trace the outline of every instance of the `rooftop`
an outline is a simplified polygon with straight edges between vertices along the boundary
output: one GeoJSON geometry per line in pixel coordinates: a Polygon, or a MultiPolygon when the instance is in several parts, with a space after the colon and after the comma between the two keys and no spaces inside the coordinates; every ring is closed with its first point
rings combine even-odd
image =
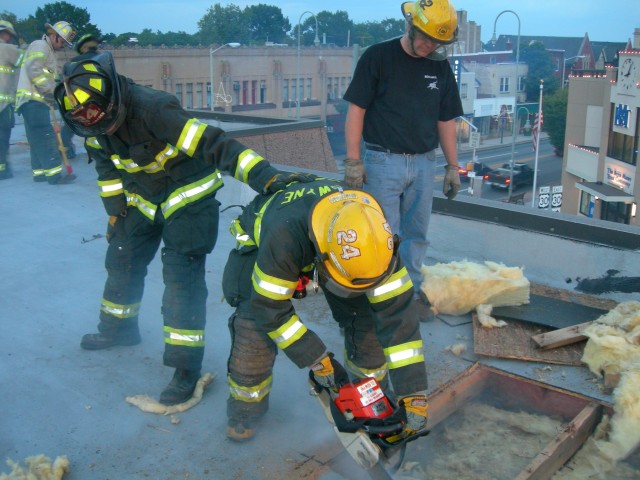
{"type": "MultiPolygon", "coordinates": [[[[226,227],[239,211],[235,205],[247,203],[255,193],[229,177],[217,198],[222,202],[219,241],[207,262],[208,316],[204,369],[217,375],[198,406],[178,416],[178,424],[170,418],[142,412],[126,403],[125,396],[145,393],[156,398],[173,373],[162,365],[163,340],[160,308],[163,286],[159,254],[150,265],[140,317],[143,342],[139,346],[90,352],[79,349],[81,335],[95,331],[105,275],[104,267],[106,216],[96,190],[96,175],[81,147],[72,167],[78,178],[72,185],[56,186],[32,182],[24,129],[20,117],[12,135],[11,158],[15,178],[2,181],[2,218],[6,226],[0,240],[2,258],[0,309],[3,313],[5,334],[1,336],[0,401],[4,411],[0,432],[0,457],[22,462],[28,456],[44,454],[51,458],[66,454],[72,464],[66,479],[194,479],[287,478],[356,479],[365,477],[344,452],[315,400],[309,396],[305,371],[300,371],[283,355],[277,356],[270,410],[253,441],[235,445],[225,438],[227,386],[225,376],[229,342],[227,321],[233,310],[221,300],[221,273],[228,252],[234,246],[226,227]]],[[[582,279],[605,279],[614,269],[616,278],[632,278],[640,271],[640,235],[638,229],[560,214],[542,213],[525,207],[463,197],[451,202],[439,196],[435,202],[427,264],[466,259],[477,262],[489,260],[523,268],[527,278],[537,284],[577,292],[582,279]]],[[[431,390],[435,390],[477,361],[608,403],[612,400],[585,366],[550,365],[474,354],[471,315],[456,317],[442,315],[421,326],[431,390]],[[464,342],[467,350],[458,357],[446,349],[448,345],[464,342]]],[[[320,294],[311,293],[296,305],[301,317],[335,352],[342,352],[342,339],[320,294]]],[[[637,296],[637,292],[610,291],[599,296],[620,302],[637,296]]]]}

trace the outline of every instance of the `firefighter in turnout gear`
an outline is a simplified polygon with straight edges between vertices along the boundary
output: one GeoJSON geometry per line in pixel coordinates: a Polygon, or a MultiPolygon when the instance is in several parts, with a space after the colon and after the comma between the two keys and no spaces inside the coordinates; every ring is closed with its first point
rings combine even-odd
{"type": "Polygon", "coordinates": [[[72,59],[63,67],[63,80],[56,89],[55,96],[64,120],[77,135],[84,137],[86,150],[98,173],[98,187],[109,219],[107,234],[108,246],[105,263],[108,275],[100,308],[98,333],[84,335],[80,347],[90,350],[138,344],[141,340],[138,325],[138,317],[148,266],[163,241],[161,253],[165,288],[161,308],[164,324],[164,365],[175,368],[173,379],[160,395],[160,402],[169,405],[181,403],[190,397],[199,378],[204,350],[207,288],[205,281],[205,259],[216,243],[219,215],[219,204],[214,195],[223,185],[221,169],[260,192],[279,187],[282,175],[256,152],[225,136],[225,132],[198,120],[182,109],[174,95],[139,85],[116,73],[111,53],[90,51],[72,59]]]}
{"type": "Polygon", "coordinates": [[[379,204],[372,196],[360,190],[343,190],[340,183],[327,179],[318,179],[309,183],[293,183],[271,196],[257,196],[232,224],[231,229],[237,240],[237,247],[230,252],[223,276],[223,290],[227,302],[237,309],[228,321],[232,342],[228,365],[229,396],[227,406],[227,437],[241,442],[253,436],[259,419],[266,413],[273,380],[272,371],[277,352],[281,350],[300,368],[309,369],[318,384],[333,389],[345,383],[349,375],[354,378],[373,377],[387,389],[390,379],[396,399],[422,399],[424,407],[406,410],[412,415],[414,432],[426,427],[426,399],[427,377],[417,314],[413,300],[413,286],[406,269],[400,263],[397,253],[398,237],[392,234],[379,204]],[[305,277],[312,278],[312,284],[321,286],[333,316],[345,333],[345,367],[336,361],[320,338],[305,325],[294,309],[292,298],[305,277]]]}
{"type": "Polygon", "coordinates": [[[8,161],[8,155],[11,132],[15,124],[14,110],[17,76],[18,69],[22,58],[22,50],[17,46],[18,38],[12,24],[6,20],[0,19],[0,179],[7,179],[13,177],[8,161]]]}
{"type": "Polygon", "coordinates": [[[52,185],[71,183],[76,176],[65,175],[55,133],[51,121],[51,105],[53,105],[53,92],[56,85],[55,79],[58,73],[58,64],[55,52],[71,46],[76,33],[68,22],[60,21],[53,24],[45,24],[46,32],[42,39],[33,41],[29,46],[25,54],[18,81],[16,96],[16,110],[23,118],[30,150],[33,180],[37,182],[47,182],[52,185]]]}

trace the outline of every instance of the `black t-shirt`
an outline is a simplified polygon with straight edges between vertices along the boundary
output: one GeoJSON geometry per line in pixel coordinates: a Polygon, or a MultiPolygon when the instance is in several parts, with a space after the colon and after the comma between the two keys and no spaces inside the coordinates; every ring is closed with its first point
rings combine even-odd
{"type": "Polygon", "coordinates": [[[365,142],[379,145],[394,151],[416,153],[422,153],[438,148],[437,122],[450,120],[464,114],[454,74],[448,61],[443,61],[412,57],[403,50],[399,38],[371,45],[363,54],[356,67],[353,78],[344,96],[345,100],[367,110],[364,121],[363,138],[365,142]]]}

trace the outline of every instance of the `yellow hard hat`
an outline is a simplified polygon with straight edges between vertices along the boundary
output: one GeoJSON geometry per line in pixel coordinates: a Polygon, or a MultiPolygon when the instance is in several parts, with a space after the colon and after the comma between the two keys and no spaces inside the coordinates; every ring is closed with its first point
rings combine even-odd
{"type": "Polygon", "coordinates": [[[406,2],[402,3],[401,7],[405,20],[435,42],[441,44],[449,44],[456,41],[458,32],[457,21],[457,14],[454,6],[447,0],[418,0],[414,2],[406,2]]]}
{"type": "Polygon", "coordinates": [[[58,21],[52,25],[48,23],[44,24],[48,34],[49,33],[54,32],[60,36],[64,40],[67,45],[71,47],[73,45],[73,41],[76,35],[76,32],[67,21],[58,21]]]}
{"type": "Polygon", "coordinates": [[[310,213],[310,236],[317,252],[316,267],[326,283],[323,286],[333,293],[342,297],[347,297],[363,293],[381,284],[394,272],[397,262],[397,237],[393,234],[380,206],[372,196],[360,190],[345,190],[335,192],[325,196],[316,202],[310,213]]]}

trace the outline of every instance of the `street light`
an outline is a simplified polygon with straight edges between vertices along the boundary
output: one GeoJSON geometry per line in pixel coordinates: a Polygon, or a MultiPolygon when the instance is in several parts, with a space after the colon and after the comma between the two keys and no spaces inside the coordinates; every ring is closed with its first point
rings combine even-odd
{"type": "MultiPolygon", "coordinates": [[[[504,10],[498,14],[494,22],[493,36],[491,40],[494,46],[496,42],[496,26],[498,18],[505,13],[512,13],[516,18],[518,22],[518,30],[516,48],[515,79],[515,103],[514,107],[516,110],[516,116],[517,118],[518,90],[518,83],[519,85],[518,73],[520,40],[520,33],[521,25],[519,16],[513,10],[504,10]]],[[[513,184],[513,173],[515,158],[515,148],[517,136],[517,129],[514,121],[513,125],[512,146],[511,150],[510,173],[510,180],[508,188],[509,199],[511,197],[513,189],[512,182],[513,184]]]]}
{"type": "Polygon", "coordinates": [[[230,42],[222,45],[214,49],[210,49],[209,53],[210,55],[210,89],[211,87],[210,96],[210,101],[211,103],[210,108],[212,112],[214,109],[215,103],[214,101],[215,97],[214,90],[215,92],[214,79],[214,73],[213,54],[218,51],[228,46],[232,48],[236,48],[242,45],[236,42],[230,42]]]}
{"type": "Polygon", "coordinates": [[[524,127],[525,131],[527,131],[531,128],[530,119],[530,112],[526,107],[522,106],[521,106],[517,108],[516,118],[518,126],[518,131],[520,126],[519,121],[519,114],[520,110],[525,110],[527,113],[526,121],[524,127]]]}
{"type": "Polygon", "coordinates": [[[585,55],[580,55],[571,57],[568,58],[563,60],[562,79],[562,88],[566,87],[565,86],[565,70],[566,62],[567,62],[574,59],[583,58],[587,58],[587,56],[585,55]]]}
{"type": "Polygon", "coordinates": [[[300,114],[301,92],[300,86],[301,54],[301,20],[304,15],[309,14],[313,16],[316,24],[315,33],[314,45],[318,46],[320,42],[318,34],[318,24],[317,17],[313,13],[309,11],[305,11],[300,15],[298,25],[298,32],[297,55],[297,76],[296,95],[297,99],[296,104],[296,119],[300,119],[300,114]]]}

